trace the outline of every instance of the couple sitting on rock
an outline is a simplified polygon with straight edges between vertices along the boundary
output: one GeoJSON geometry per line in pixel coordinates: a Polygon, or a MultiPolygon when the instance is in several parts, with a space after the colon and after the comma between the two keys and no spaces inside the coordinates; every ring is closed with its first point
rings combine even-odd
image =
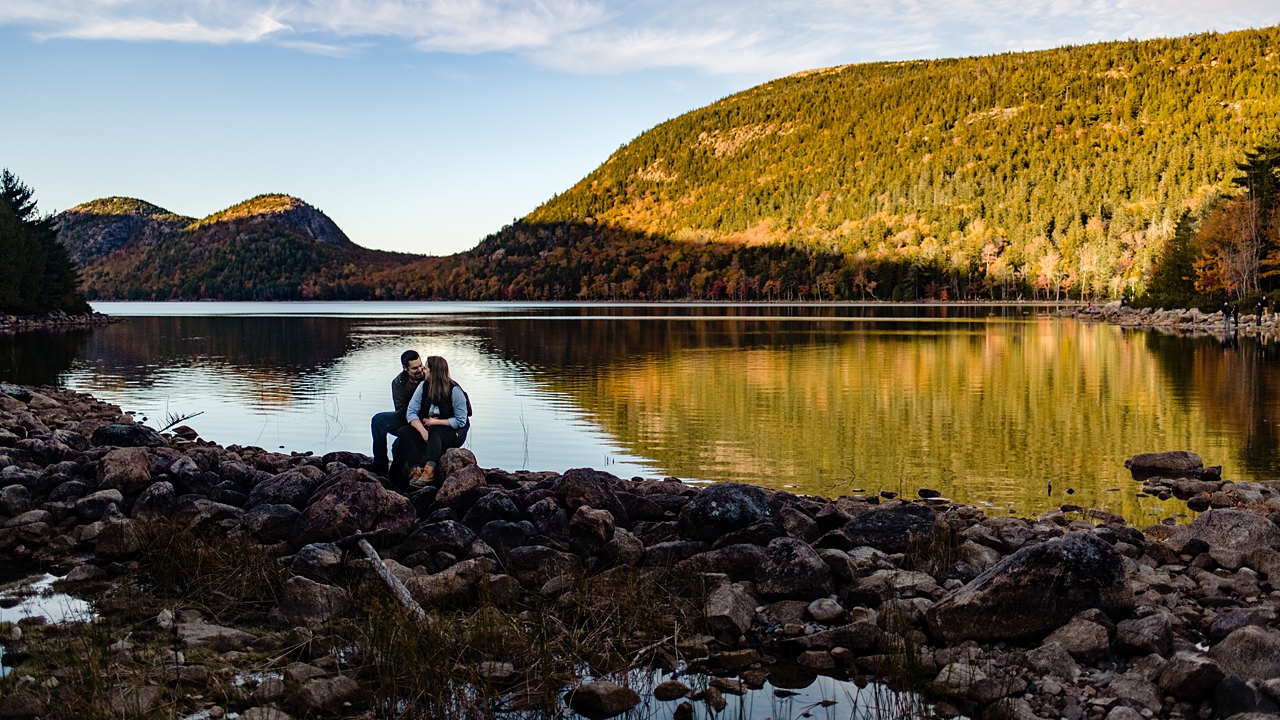
{"type": "Polygon", "coordinates": [[[451,379],[447,362],[441,356],[428,356],[424,365],[418,351],[408,350],[401,357],[403,371],[392,381],[392,394],[395,411],[375,414],[371,422],[375,471],[386,475],[399,489],[420,489],[435,481],[435,467],[445,450],[463,446],[469,430],[471,410],[469,398],[463,389],[451,379]],[[392,446],[393,460],[388,468],[387,434],[394,434],[397,438],[392,446]]]}

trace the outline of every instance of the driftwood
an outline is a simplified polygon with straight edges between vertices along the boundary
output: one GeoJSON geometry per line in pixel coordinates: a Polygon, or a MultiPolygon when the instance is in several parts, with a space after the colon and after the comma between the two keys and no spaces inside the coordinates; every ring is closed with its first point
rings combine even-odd
{"type": "Polygon", "coordinates": [[[427,620],[427,615],[420,605],[414,600],[405,586],[387,567],[379,555],[366,538],[378,534],[376,530],[372,533],[360,533],[344,539],[340,542],[355,540],[357,545],[371,563],[379,576],[387,585],[398,601],[408,609],[421,621],[427,620]]]}

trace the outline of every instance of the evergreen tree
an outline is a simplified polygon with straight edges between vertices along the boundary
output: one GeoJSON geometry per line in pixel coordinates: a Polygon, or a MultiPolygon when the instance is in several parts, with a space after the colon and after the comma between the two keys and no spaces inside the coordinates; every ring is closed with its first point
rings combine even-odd
{"type": "Polygon", "coordinates": [[[89,308],[83,296],[78,291],[80,280],[79,271],[65,246],[58,241],[56,224],[52,215],[40,215],[34,195],[34,191],[9,170],[5,168],[0,174],[0,198],[21,224],[35,237],[39,249],[42,271],[38,274],[39,286],[33,299],[34,308],[38,310],[61,310],[74,314],[86,312],[89,308]]]}
{"type": "Polygon", "coordinates": [[[6,203],[0,202],[0,312],[18,314],[28,314],[37,310],[36,301],[43,272],[43,255],[34,233],[19,220],[6,203]]]}

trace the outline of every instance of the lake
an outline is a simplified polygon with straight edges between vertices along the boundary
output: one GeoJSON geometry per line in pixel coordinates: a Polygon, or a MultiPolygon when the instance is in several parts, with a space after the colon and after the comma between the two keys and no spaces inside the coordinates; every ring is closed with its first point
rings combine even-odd
{"type": "Polygon", "coordinates": [[[484,467],[544,470],[589,466],[631,476],[740,481],[822,495],[932,488],[957,501],[1028,515],[1068,502],[1118,512],[1141,524],[1187,512],[1183,503],[1144,497],[1121,463],[1136,452],[1190,448],[1222,467],[1225,479],[1256,481],[1279,478],[1280,365],[1268,348],[1248,339],[1226,348],[1214,337],[1187,338],[1056,318],[1049,305],[670,305],[453,303],[97,303],[94,308],[125,320],[95,330],[26,334],[0,340],[0,379],[75,388],[120,405],[157,428],[171,417],[201,413],[184,422],[212,441],[287,451],[370,450],[368,419],[391,406],[389,386],[404,348],[445,356],[476,410],[468,443],[484,467]]]}

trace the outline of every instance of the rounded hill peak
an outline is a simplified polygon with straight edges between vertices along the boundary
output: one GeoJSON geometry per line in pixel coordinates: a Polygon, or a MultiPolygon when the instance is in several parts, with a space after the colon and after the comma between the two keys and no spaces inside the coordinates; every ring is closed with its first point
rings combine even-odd
{"type": "Polygon", "coordinates": [[[332,219],[316,208],[298,198],[286,194],[273,193],[259,195],[213,214],[191,224],[187,229],[194,230],[211,227],[223,223],[236,223],[246,221],[251,224],[270,223],[301,234],[315,241],[335,245],[352,245],[351,241],[332,219]]]}

